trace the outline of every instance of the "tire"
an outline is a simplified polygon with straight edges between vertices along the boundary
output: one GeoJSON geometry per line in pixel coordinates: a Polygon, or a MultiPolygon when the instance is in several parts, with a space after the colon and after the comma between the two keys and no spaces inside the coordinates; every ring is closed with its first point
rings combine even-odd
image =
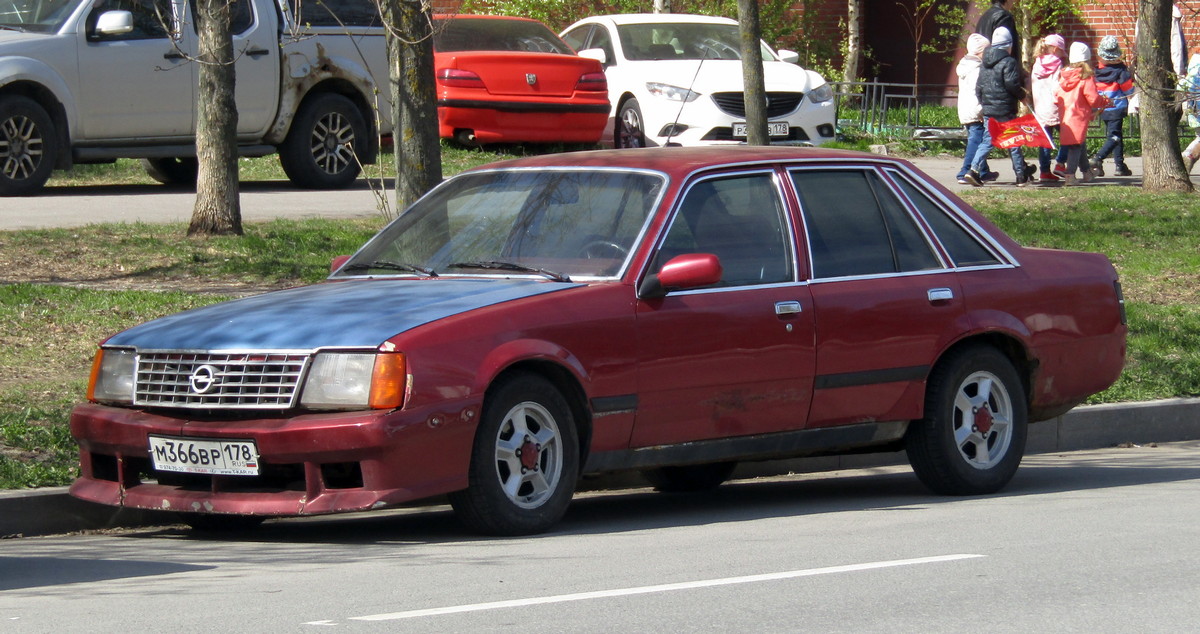
{"type": "Polygon", "coordinates": [[[485,401],[482,420],[477,430],[470,460],[468,488],[450,495],[450,502],[459,519],[470,528],[481,533],[508,536],[533,534],[546,531],[560,520],[570,503],[579,473],[579,445],[571,410],[562,394],[544,378],[529,374],[518,374],[503,380],[490,390],[485,401]]]}
{"type": "Polygon", "coordinates": [[[172,158],[164,158],[142,159],[142,167],[150,177],[163,185],[182,187],[195,187],[198,173],[198,161],[196,157],[174,157],[172,158]]]}
{"type": "Polygon", "coordinates": [[[37,193],[44,185],[50,176],[60,151],[55,125],[45,109],[35,101],[20,95],[0,96],[0,196],[23,196],[37,193]]]}
{"type": "Polygon", "coordinates": [[[694,492],[711,490],[716,488],[730,478],[736,466],[737,462],[723,462],[706,464],[662,467],[641,472],[643,476],[657,490],[663,492],[694,492]]]}
{"type": "Polygon", "coordinates": [[[614,144],[616,148],[639,148],[646,147],[645,132],[645,125],[640,106],[636,98],[630,98],[621,105],[614,127],[614,144]]]}
{"type": "Polygon", "coordinates": [[[1023,383],[1010,360],[992,347],[969,347],[953,353],[938,364],[931,376],[927,388],[924,418],[911,424],[906,437],[906,450],[913,469],[920,480],[933,492],[944,495],[976,495],[993,493],[1001,489],[1011,480],[1022,459],[1027,435],[1028,409],[1023,383]]]}
{"type": "Polygon", "coordinates": [[[182,515],[182,521],[188,525],[194,532],[215,533],[221,533],[253,530],[260,526],[266,518],[262,516],[215,514],[188,513],[182,515]]]}
{"type": "Polygon", "coordinates": [[[354,182],[361,170],[361,163],[365,162],[363,153],[369,145],[367,125],[361,113],[347,97],[333,93],[319,93],[306,99],[297,112],[287,136],[279,147],[280,162],[289,179],[298,187],[310,189],[335,189],[347,187],[354,182]]]}

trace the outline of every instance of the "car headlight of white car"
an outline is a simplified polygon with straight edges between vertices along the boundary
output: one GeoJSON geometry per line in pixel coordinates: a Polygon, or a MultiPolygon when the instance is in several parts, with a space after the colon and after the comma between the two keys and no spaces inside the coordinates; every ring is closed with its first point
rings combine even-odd
{"type": "Polygon", "coordinates": [[[700,94],[691,90],[663,83],[647,82],[646,87],[647,91],[652,95],[665,98],[674,101],[692,102],[698,98],[700,94]]]}
{"type": "Polygon", "coordinates": [[[834,98],[834,94],[830,84],[824,83],[808,92],[808,98],[814,103],[823,103],[831,100],[834,98]]]}

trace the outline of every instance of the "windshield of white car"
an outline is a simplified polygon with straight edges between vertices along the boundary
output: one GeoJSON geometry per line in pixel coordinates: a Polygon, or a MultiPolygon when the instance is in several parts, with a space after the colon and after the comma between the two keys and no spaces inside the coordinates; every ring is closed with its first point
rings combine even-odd
{"type": "Polygon", "coordinates": [[[645,227],[664,184],[662,174],[612,169],[540,169],[483,171],[457,176],[422,198],[365,245],[334,277],[370,274],[375,262],[400,262],[442,275],[553,275],[564,279],[609,278],[620,275],[645,227]]]}
{"type": "Polygon", "coordinates": [[[571,55],[575,53],[561,39],[540,22],[521,20],[482,18],[458,18],[438,20],[434,33],[434,49],[439,52],[472,51],[508,51],[553,53],[571,55]]]}
{"type": "Polygon", "coordinates": [[[79,3],[79,0],[0,0],[0,29],[46,33],[57,32],[79,3]]]}
{"type": "MultiPolygon", "coordinates": [[[[740,37],[737,25],[697,23],[620,24],[617,28],[625,58],[629,60],[685,60],[716,59],[741,60],[740,37]]],[[[775,61],[774,57],[766,46],[760,43],[760,49],[764,61],[775,61]]]]}

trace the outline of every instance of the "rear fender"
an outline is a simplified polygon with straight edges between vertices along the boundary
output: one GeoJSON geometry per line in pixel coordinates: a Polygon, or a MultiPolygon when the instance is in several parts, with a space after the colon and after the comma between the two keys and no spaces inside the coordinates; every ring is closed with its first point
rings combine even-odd
{"type": "Polygon", "coordinates": [[[286,52],[282,57],[280,100],[279,110],[275,120],[265,139],[266,143],[277,144],[282,143],[303,100],[322,84],[330,83],[339,87],[331,91],[346,94],[348,89],[356,93],[348,95],[363,108],[363,116],[372,130],[372,138],[380,127],[385,134],[391,130],[390,112],[383,112],[387,105],[379,96],[378,88],[370,72],[362,61],[342,56],[328,56],[324,47],[318,43],[315,47],[315,56],[301,51],[286,52]]]}

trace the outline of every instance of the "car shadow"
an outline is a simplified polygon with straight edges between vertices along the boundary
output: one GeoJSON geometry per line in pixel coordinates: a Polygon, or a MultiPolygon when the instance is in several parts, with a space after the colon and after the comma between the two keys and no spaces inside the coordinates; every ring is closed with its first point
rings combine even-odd
{"type": "MultiPolygon", "coordinates": [[[[97,184],[95,185],[55,185],[47,186],[39,193],[39,197],[94,197],[163,194],[195,194],[195,187],[184,187],[159,184],[97,184]]],[[[288,179],[274,180],[242,181],[239,185],[239,193],[301,192],[309,190],[295,186],[288,179]]],[[[359,178],[353,184],[343,189],[353,191],[363,191],[380,188],[380,180],[359,178]]],[[[382,181],[382,190],[387,191],[394,189],[394,179],[388,178],[382,181]]]]}
{"type": "MultiPolygon", "coordinates": [[[[1148,459],[1144,453],[1126,458],[1109,454],[1074,458],[1029,456],[1005,490],[989,496],[959,497],[932,495],[906,467],[883,467],[855,471],[853,475],[822,473],[733,481],[711,491],[692,493],[660,493],[648,488],[584,492],[577,495],[563,520],[546,534],[560,536],[620,533],[660,528],[676,528],[763,519],[864,511],[919,511],[924,508],[970,500],[1017,497],[1200,479],[1200,464],[1193,455],[1170,451],[1148,459]]],[[[443,499],[420,506],[380,512],[270,521],[255,530],[223,533],[199,533],[180,526],[127,535],[133,539],[160,538],[245,542],[357,544],[434,544],[498,539],[474,534],[458,523],[443,499]]]]}
{"type": "Polygon", "coordinates": [[[26,556],[14,557],[0,556],[0,592],[21,589],[152,576],[212,569],[217,566],[187,564],[153,561],[26,556]]]}

